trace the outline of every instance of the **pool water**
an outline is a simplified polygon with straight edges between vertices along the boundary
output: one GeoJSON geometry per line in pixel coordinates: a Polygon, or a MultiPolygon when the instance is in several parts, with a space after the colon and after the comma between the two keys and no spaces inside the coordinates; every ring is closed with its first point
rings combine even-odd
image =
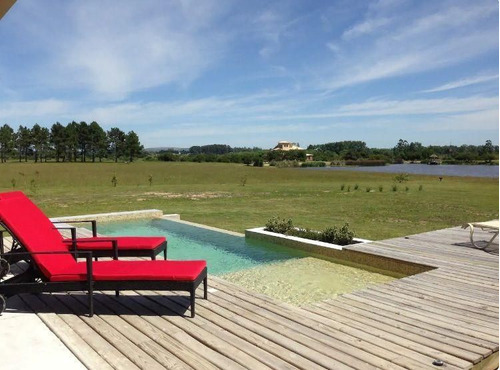
{"type": "Polygon", "coordinates": [[[98,230],[100,234],[117,236],[122,235],[150,236],[157,235],[166,236],[168,242],[167,255],[168,259],[175,260],[203,259],[207,261],[209,274],[220,275],[278,261],[284,261],[289,259],[305,257],[306,253],[288,248],[266,243],[250,241],[245,238],[173,221],[160,219],[141,220],[101,223],[98,230]]]}
{"type": "Polygon", "coordinates": [[[153,219],[101,223],[98,230],[100,234],[119,236],[120,235],[135,235],[139,236],[158,235],[166,236],[168,241],[168,259],[177,260],[202,259],[206,260],[209,274],[217,275],[227,280],[254,291],[269,295],[282,301],[297,305],[305,305],[331,298],[337,295],[362,289],[374,284],[386,283],[396,278],[314,257],[306,252],[261,241],[249,240],[245,238],[169,220],[153,219]]]}

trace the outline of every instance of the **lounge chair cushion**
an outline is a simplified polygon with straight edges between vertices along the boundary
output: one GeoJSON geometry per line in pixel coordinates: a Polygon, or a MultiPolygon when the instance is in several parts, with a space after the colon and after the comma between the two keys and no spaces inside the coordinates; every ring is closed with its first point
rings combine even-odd
{"type": "Polygon", "coordinates": [[[59,232],[50,221],[36,205],[27,197],[21,196],[15,192],[11,197],[4,193],[1,198],[0,218],[6,227],[10,229],[23,245],[29,245],[30,252],[43,252],[47,251],[56,252],[67,252],[63,254],[35,254],[33,257],[43,274],[50,279],[51,275],[72,266],[76,265],[76,260],[68,253],[68,248],[59,232]]]}
{"type": "MultiPolygon", "coordinates": [[[[93,262],[93,279],[97,281],[135,281],[152,280],[159,281],[163,280],[186,281],[194,281],[200,274],[206,266],[206,261],[202,260],[184,261],[166,261],[162,260],[150,261],[146,260],[136,261],[122,261],[115,260],[111,261],[103,261],[93,262]]],[[[87,271],[86,262],[79,262],[74,266],[69,266],[66,270],[60,271],[50,277],[50,281],[83,281],[87,279],[87,271]]]]}
{"type": "MultiPolygon", "coordinates": [[[[158,247],[167,240],[165,237],[158,237],[154,236],[150,237],[142,236],[144,237],[122,236],[106,236],[102,237],[98,237],[78,238],[78,241],[93,241],[77,244],[78,249],[91,250],[108,250],[112,247],[110,241],[100,241],[100,239],[108,240],[110,239],[117,240],[117,245],[120,250],[152,250],[158,247]]],[[[72,239],[65,239],[65,243],[72,243],[72,239]]]]}

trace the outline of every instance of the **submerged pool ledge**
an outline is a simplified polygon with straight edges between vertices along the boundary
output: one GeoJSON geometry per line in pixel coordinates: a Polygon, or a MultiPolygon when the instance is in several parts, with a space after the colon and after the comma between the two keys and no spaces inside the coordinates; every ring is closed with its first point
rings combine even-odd
{"type": "Polygon", "coordinates": [[[356,247],[373,242],[366,239],[354,238],[355,244],[343,246],[302,238],[265,231],[263,227],[245,230],[245,237],[269,242],[280,245],[305,251],[313,255],[327,257],[336,262],[392,276],[399,278],[416,274],[427,271],[434,269],[429,266],[377,255],[356,250],[356,247]]]}

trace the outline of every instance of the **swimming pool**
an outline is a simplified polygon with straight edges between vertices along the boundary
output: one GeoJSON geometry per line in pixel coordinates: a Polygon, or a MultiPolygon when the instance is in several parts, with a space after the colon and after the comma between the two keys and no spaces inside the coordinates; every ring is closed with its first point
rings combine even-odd
{"type": "Polygon", "coordinates": [[[269,263],[288,260],[288,259],[305,257],[307,253],[271,244],[246,240],[245,238],[173,221],[161,219],[139,220],[103,223],[99,225],[99,232],[108,235],[136,235],[140,236],[157,235],[167,236],[168,246],[167,252],[168,259],[178,260],[201,259],[207,260],[207,265],[211,274],[220,275],[269,263]]]}
{"type": "Polygon", "coordinates": [[[168,258],[173,260],[206,259],[209,274],[217,275],[227,280],[254,291],[266,294],[293,304],[302,305],[334,297],[336,295],[361,289],[374,284],[392,281],[394,277],[384,275],[314,257],[304,251],[246,238],[174,221],[162,219],[137,220],[103,223],[99,224],[99,233],[107,235],[136,235],[140,236],[163,235],[168,239],[168,258]]]}

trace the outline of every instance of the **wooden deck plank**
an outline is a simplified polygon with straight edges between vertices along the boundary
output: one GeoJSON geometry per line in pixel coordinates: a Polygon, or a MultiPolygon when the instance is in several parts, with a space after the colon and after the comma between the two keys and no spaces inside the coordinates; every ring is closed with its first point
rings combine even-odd
{"type": "MultiPolygon", "coordinates": [[[[226,302],[216,301],[220,306],[239,307],[232,311],[238,314],[246,313],[254,322],[259,323],[285,335],[289,338],[299,342],[334,359],[359,369],[369,366],[373,366],[376,359],[371,357],[362,359],[355,355],[356,349],[339,341],[330,340],[326,343],[322,341],[317,340],[317,336],[307,330],[307,328],[299,327],[299,323],[295,321],[291,321],[278,315],[273,315],[259,305],[253,305],[235,297],[221,290],[215,296],[222,299],[226,302]],[[335,347],[338,351],[332,352],[331,347],[335,347]],[[306,335],[307,332],[312,335],[306,335]],[[367,361],[373,361],[368,363],[367,361]]],[[[378,361],[380,366],[384,365],[388,366],[390,364],[378,361]]]]}
{"type": "MultiPolygon", "coordinates": [[[[96,315],[92,318],[86,317],[86,296],[81,294],[44,294],[36,296],[25,295],[20,297],[88,368],[117,368],[227,369],[249,368],[256,369],[346,369],[350,368],[415,369],[435,368],[431,363],[436,357],[444,360],[448,369],[467,369],[473,366],[491,368],[498,364],[499,280],[498,252],[490,253],[470,247],[468,231],[457,227],[351,246],[344,249],[430,266],[435,269],[301,308],[292,306],[260,294],[256,293],[209,275],[209,286],[217,290],[209,294],[209,300],[197,299],[197,316],[193,320],[184,316],[189,304],[186,294],[144,291],[124,292],[118,299],[111,293],[96,292],[96,315]]],[[[490,234],[478,231],[477,239],[489,239],[490,234]]]]}
{"type": "Polygon", "coordinates": [[[50,311],[46,305],[35,295],[28,294],[20,295],[21,300],[44,322],[51,331],[56,333],[59,338],[72,352],[85,367],[89,369],[97,369],[110,370],[114,368],[98,353],[63,320],[55,313],[50,311]]]}
{"type": "Polygon", "coordinates": [[[163,326],[164,330],[159,329],[150,323],[147,318],[148,313],[141,310],[142,315],[123,304],[120,300],[116,300],[105,293],[96,298],[109,309],[147,336],[159,344],[167,351],[173,354],[193,369],[214,370],[218,368],[210,362],[206,360],[191,348],[191,346],[186,346],[185,341],[176,339],[176,333],[179,330],[175,327],[163,326]]]}
{"type": "MultiPolygon", "coordinates": [[[[284,317],[293,317],[297,321],[302,321],[313,327],[316,325],[321,325],[329,328],[333,331],[341,332],[353,336],[353,337],[371,344],[382,346],[387,349],[396,354],[398,354],[390,360],[396,360],[401,357],[405,358],[406,363],[414,362],[419,364],[415,368],[422,368],[431,367],[429,364],[433,359],[429,356],[419,354],[397,344],[385,341],[378,336],[367,333],[362,330],[356,329],[335,321],[335,317],[328,318],[312,313],[306,314],[304,310],[299,308],[294,307],[281,302],[275,301],[265,296],[257,294],[252,294],[254,301],[256,297],[263,301],[258,304],[265,306],[269,310],[284,317]],[[264,305],[265,301],[269,305],[264,305]]],[[[235,287],[242,296],[244,293],[240,288],[235,287]]],[[[222,285],[226,283],[220,279],[216,282],[222,285]]]]}
{"type": "Polygon", "coordinates": [[[492,353],[492,351],[474,344],[455,339],[444,333],[438,333],[412,325],[403,321],[397,321],[379,314],[380,311],[375,312],[371,311],[369,307],[359,308],[359,307],[340,300],[330,300],[316,305],[332,312],[337,312],[341,309],[340,315],[349,315],[354,319],[360,318],[364,323],[366,318],[376,322],[384,323],[393,327],[404,331],[403,335],[408,335],[421,343],[464,359],[471,362],[477,363],[480,359],[477,355],[479,354],[485,358],[492,353]]]}

